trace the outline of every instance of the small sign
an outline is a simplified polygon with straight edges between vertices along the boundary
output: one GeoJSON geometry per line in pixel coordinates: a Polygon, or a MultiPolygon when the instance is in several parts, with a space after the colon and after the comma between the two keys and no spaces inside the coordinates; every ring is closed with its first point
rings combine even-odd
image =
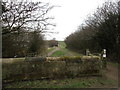
{"type": "Polygon", "coordinates": [[[103,54],[103,57],[106,58],[106,54],[103,54]]]}

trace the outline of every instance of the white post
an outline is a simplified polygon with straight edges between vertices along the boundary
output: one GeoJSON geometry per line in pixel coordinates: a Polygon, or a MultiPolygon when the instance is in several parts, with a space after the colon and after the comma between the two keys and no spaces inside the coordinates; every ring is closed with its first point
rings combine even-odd
{"type": "Polygon", "coordinates": [[[101,57],[106,58],[106,49],[103,49],[103,56],[101,57]]]}

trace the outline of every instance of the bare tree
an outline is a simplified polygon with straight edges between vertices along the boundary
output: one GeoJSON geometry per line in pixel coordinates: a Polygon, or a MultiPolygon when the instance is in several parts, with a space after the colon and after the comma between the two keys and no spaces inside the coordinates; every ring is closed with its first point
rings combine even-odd
{"type": "Polygon", "coordinates": [[[1,17],[1,18],[3,25],[3,29],[2,33],[3,35],[9,33],[19,32],[19,29],[22,28],[28,29],[31,30],[36,30],[34,29],[39,28],[39,31],[42,32],[42,31],[47,29],[47,26],[52,25],[54,24],[49,23],[49,19],[53,19],[52,17],[48,17],[47,14],[54,6],[50,6],[49,3],[45,3],[45,4],[41,2],[22,2],[24,1],[20,2],[13,2],[5,1],[7,2],[2,2],[2,6],[3,10],[1,17]]]}
{"type": "Polygon", "coordinates": [[[12,57],[17,54],[19,56],[24,56],[27,52],[29,48],[31,39],[29,38],[31,33],[32,33],[37,30],[37,33],[39,34],[34,33],[40,38],[35,39],[37,38],[32,37],[30,38],[34,38],[35,41],[38,40],[40,41],[36,41],[41,43],[31,42],[36,46],[32,46],[34,47],[39,45],[40,47],[36,47],[36,49],[41,49],[44,44],[43,35],[40,34],[46,32],[47,32],[49,28],[47,27],[50,25],[54,26],[55,25],[49,22],[49,21],[54,18],[48,16],[48,12],[55,6],[50,6],[50,4],[49,3],[37,2],[26,2],[22,0],[21,2],[16,1],[12,1],[8,0],[8,1],[1,2],[2,6],[2,13],[1,17],[2,23],[2,47],[3,57],[12,57]],[[38,45],[36,45],[37,43],[38,45]]]}

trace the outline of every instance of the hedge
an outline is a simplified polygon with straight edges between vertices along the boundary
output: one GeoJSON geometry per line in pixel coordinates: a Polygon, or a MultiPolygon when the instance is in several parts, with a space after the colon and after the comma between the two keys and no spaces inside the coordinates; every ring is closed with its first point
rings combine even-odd
{"type": "Polygon", "coordinates": [[[33,61],[31,59],[26,61],[27,60],[22,61],[18,61],[11,63],[3,63],[2,71],[3,79],[4,82],[20,80],[24,80],[45,79],[63,78],[70,77],[77,77],[91,75],[101,75],[102,69],[102,60],[98,57],[93,57],[86,56],[82,57],[63,57],[55,59],[49,58],[49,60],[47,60],[47,59],[43,61],[38,59],[38,57],[35,61],[35,57],[33,61]]]}

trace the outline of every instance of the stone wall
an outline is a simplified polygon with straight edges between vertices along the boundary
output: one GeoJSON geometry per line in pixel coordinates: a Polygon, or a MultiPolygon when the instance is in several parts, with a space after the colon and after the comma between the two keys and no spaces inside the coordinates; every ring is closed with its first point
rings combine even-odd
{"type": "Polygon", "coordinates": [[[32,61],[18,61],[10,63],[3,63],[2,72],[3,70],[2,76],[3,74],[3,81],[8,82],[6,81],[22,80],[39,79],[48,79],[60,78],[73,77],[77,77],[91,75],[100,75],[102,70],[102,60],[99,59],[101,58],[91,57],[92,58],[88,57],[64,57],[60,58],[56,59],[58,60],[53,60],[39,61],[40,60],[32,61]]]}

